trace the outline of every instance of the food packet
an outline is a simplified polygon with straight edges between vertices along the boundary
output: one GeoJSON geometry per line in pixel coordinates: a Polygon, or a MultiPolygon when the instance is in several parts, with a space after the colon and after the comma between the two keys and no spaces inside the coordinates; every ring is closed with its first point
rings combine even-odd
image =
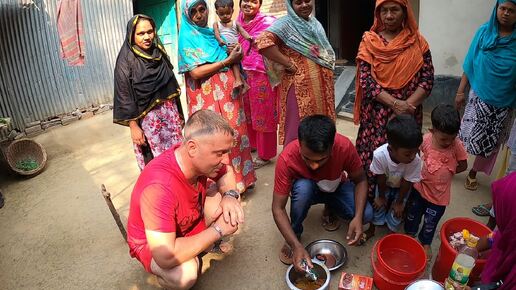
{"type": "Polygon", "coordinates": [[[339,290],[372,290],[373,280],[371,277],[364,276],[355,274],[345,273],[347,272],[342,272],[341,278],[339,284],[339,290]]]}

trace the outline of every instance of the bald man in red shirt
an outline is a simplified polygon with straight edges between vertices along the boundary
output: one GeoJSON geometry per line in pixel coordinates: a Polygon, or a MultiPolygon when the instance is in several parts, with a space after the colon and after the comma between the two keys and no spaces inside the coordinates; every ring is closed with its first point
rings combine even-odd
{"type": "Polygon", "coordinates": [[[167,289],[190,289],[196,282],[200,268],[199,254],[210,249],[215,242],[225,236],[233,234],[244,221],[244,214],[241,206],[234,173],[229,161],[229,153],[234,143],[234,131],[219,114],[211,111],[199,111],[192,115],[185,126],[185,139],[182,143],[168,150],[153,160],[144,168],[132,192],[128,222],[128,241],[131,256],[139,260],[147,271],[156,275],[161,286],[167,289]],[[216,189],[209,186],[208,178],[216,182],[216,189]]]}

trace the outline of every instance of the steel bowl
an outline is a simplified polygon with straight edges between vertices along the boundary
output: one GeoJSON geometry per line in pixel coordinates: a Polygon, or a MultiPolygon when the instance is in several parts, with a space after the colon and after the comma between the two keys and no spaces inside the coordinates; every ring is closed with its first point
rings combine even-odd
{"type": "Polygon", "coordinates": [[[404,289],[407,290],[444,290],[443,286],[439,283],[435,281],[426,279],[422,279],[414,282],[409,285],[404,289]]]}
{"type": "Polygon", "coordinates": [[[313,260],[318,260],[325,264],[327,268],[331,271],[335,270],[339,268],[346,263],[348,259],[348,255],[346,250],[344,246],[338,242],[333,240],[325,239],[324,239],[314,241],[306,246],[306,250],[313,260]]]}
{"type": "MultiPolygon", "coordinates": [[[[316,273],[317,277],[321,278],[325,280],[324,284],[316,290],[325,290],[329,289],[329,285],[331,276],[329,271],[327,267],[321,262],[316,260],[312,260],[313,267],[312,270],[316,273]]],[[[300,273],[295,270],[293,265],[290,265],[287,270],[286,275],[286,282],[290,290],[302,290],[304,289],[297,288],[294,284],[296,280],[300,278],[305,276],[305,273],[300,273]]]]}

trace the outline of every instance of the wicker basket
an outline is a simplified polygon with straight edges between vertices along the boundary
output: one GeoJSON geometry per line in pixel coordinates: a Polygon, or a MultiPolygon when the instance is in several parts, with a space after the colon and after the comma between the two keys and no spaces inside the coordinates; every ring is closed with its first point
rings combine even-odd
{"type": "Polygon", "coordinates": [[[47,155],[45,149],[38,143],[32,140],[28,139],[19,139],[21,140],[16,140],[9,144],[6,150],[5,155],[7,163],[12,170],[18,174],[25,176],[34,176],[40,173],[44,168],[46,164],[47,160],[47,155]],[[17,163],[23,160],[29,159],[29,158],[35,160],[39,166],[37,168],[27,171],[17,168],[17,163]]]}

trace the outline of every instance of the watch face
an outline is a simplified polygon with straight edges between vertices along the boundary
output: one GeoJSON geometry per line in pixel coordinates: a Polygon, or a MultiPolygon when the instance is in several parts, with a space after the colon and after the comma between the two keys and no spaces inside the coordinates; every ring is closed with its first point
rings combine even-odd
{"type": "Polygon", "coordinates": [[[234,197],[238,199],[239,197],[239,193],[237,191],[233,190],[228,190],[228,191],[224,193],[224,195],[228,195],[234,197]]]}

